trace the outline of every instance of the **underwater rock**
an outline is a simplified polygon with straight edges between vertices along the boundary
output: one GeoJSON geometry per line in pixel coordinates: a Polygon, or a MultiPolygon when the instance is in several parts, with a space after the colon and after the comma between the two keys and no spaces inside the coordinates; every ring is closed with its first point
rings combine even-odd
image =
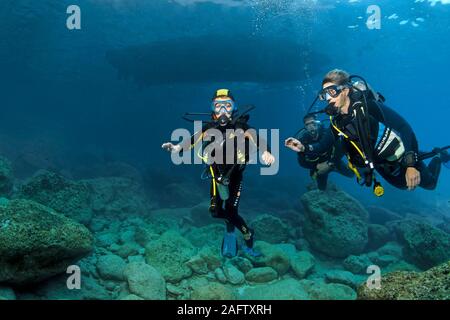
{"type": "Polygon", "coordinates": [[[372,261],[371,261],[367,255],[359,255],[361,256],[350,255],[343,261],[343,265],[345,269],[353,273],[358,274],[366,274],[367,272],[367,268],[371,265],[373,265],[372,261]]]}
{"type": "Polygon", "coordinates": [[[398,259],[402,259],[403,257],[403,249],[401,245],[396,242],[392,242],[393,241],[386,243],[386,244],[378,249],[377,252],[380,255],[389,255],[397,257],[398,259]]]}
{"type": "Polygon", "coordinates": [[[196,255],[186,262],[186,264],[190,269],[191,267],[192,271],[198,274],[207,274],[209,270],[206,262],[200,255],[196,255]]]}
{"type": "Polygon", "coordinates": [[[291,267],[295,274],[298,278],[302,279],[306,277],[313,271],[315,264],[315,259],[313,255],[306,251],[301,251],[295,254],[295,256],[291,257],[290,262],[291,267]]]}
{"type": "Polygon", "coordinates": [[[383,275],[397,271],[406,271],[417,272],[421,272],[422,270],[417,267],[402,260],[398,260],[400,261],[394,262],[383,268],[381,270],[382,275],[383,275]]]}
{"type": "Polygon", "coordinates": [[[222,268],[216,268],[214,271],[215,278],[220,282],[224,284],[227,282],[227,279],[224,273],[222,268]]]}
{"type": "Polygon", "coordinates": [[[188,240],[184,238],[176,231],[170,230],[166,232],[158,239],[149,243],[146,248],[146,261],[160,272],[166,281],[175,283],[192,275],[192,270],[185,263],[196,254],[196,250],[188,240]]]}
{"type": "Polygon", "coordinates": [[[119,241],[119,235],[115,232],[110,232],[108,229],[107,231],[98,233],[95,233],[95,242],[96,246],[107,248],[115,244],[119,241]]]}
{"type": "Polygon", "coordinates": [[[235,294],[232,289],[222,284],[216,282],[212,282],[202,286],[195,286],[193,291],[191,294],[191,299],[194,300],[235,300],[236,298],[235,294]]]}
{"type": "Polygon", "coordinates": [[[446,300],[450,299],[450,261],[421,273],[400,271],[389,274],[382,278],[382,282],[381,289],[370,289],[365,285],[361,285],[358,290],[358,299],[365,300],[446,300]]]}
{"type": "Polygon", "coordinates": [[[253,265],[250,260],[246,259],[247,258],[237,256],[229,260],[235,266],[242,272],[245,274],[250,271],[253,267],[253,265]]]}
{"type": "Polygon", "coordinates": [[[304,194],[301,198],[302,203],[305,208],[305,218],[304,232],[305,236],[312,248],[331,257],[340,258],[344,258],[352,254],[358,254],[362,253],[366,246],[368,241],[368,228],[367,221],[368,213],[359,202],[342,191],[330,191],[326,192],[316,191],[311,191],[304,194]]]}
{"type": "Polygon", "coordinates": [[[35,291],[35,293],[39,295],[41,299],[52,300],[108,300],[112,299],[111,293],[102,286],[101,286],[99,282],[91,277],[82,277],[80,289],[68,290],[67,285],[67,275],[63,274],[41,283],[35,291]]]}
{"type": "Polygon", "coordinates": [[[369,213],[369,220],[371,224],[385,225],[386,223],[391,221],[403,219],[404,218],[400,215],[387,209],[379,207],[374,206],[370,206],[366,208],[369,213]]]}
{"type": "Polygon", "coordinates": [[[235,285],[244,283],[245,282],[245,278],[244,274],[240,271],[229,261],[228,261],[224,264],[223,269],[223,271],[227,279],[230,283],[235,285]]]}
{"type": "Polygon", "coordinates": [[[258,215],[258,217],[252,221],[250,225],[254,229],[257,239],[263,241],[274,244],[282,243],[288,241],[289,237],[289,229],[286,223],[285,223],[279,218],[268,214],[258,215]]]}
{"type": "Polygon", "coordinates": [[[9,196],[11,193],[13,189],[14,181],[13,171],[11,163],[8,159],[5,158],[0,156],[0,196],[9,196]]]}
{"type": "Polygon", "coordinates": [[[126,259],[130,256],[137,255],[142,248],[141,247],[141,246],[136,243],[132,242],[130,242],[122,245],[118,245],[115,249],[110,251],[112,251],[119,256],[125,259],[126,259]]]}
{"type": "Polygon", "coordinates": [[[348,271],[340,270],[330,270],[332,271],[328,271],[325,275],[325,279],[327,283],[336,283],[345,285],[350,287],[356,290],[360,284],[364,282],[367,278],[363,276],[358,276],[348,271]]]}
{"type": "Polygon", "coordinates": [[[266,266],[271,267],[277,271],[280,276],[286,274],[289,269],[290,265],[290,260],[288,255],[280,249],[275,246],[263,241],[256,241],[255,245],[255,249],[260,252],[261,252],[262,256],[257,258],[250,256],[245,256],[250,260],[254,266],[262,267],[266,266]]]}
{"type": "Polygon", "coordinates": [[[14,291],[14,290],[8,287],[0,286],[0,300],[16,300],[16,295],[14,291]]]}
{"type": "Polygon", "coordinates": [[[82,225],[35,202],[27,200],[11,200],[6,207],[0,207],[0,282],[4,282],[19,285],[37,282],[66,271],[67,267],[89,253],[93,248],[93,237],[89,230],[82,225]]]}
{"type": "Polygon", "coordinates": [[[222,259],[220,255],[219,248],[218,248],[206,246],[200,250],[198,255],[199,255],[202,260],[204,260],[207,266],[210,271],[214,271],[214,270],[222,265],[222,259]]]}
{"type": "Polygon", "coordinates": [[[92,210],[98,215],[112,217],[117,216],[144,215],[149,212],[151,207],[145,196],[142,186],[135,180],[122,177],[106,177],[87,180],[83,181],[90,189],[92,196],[92,210]]]}
{"type": "Polygon", "coordinates": [[[368,248],[373,250],[378,248],[382,246],[388,242],[391,238],[391,237],[389,229],[382,225],[376,224],[369,224],[368,229],[368,235],[369,239],[368,244],[368,248]]]}
{"type": "Polygon", "coordinates": [[[258,267],[260,268],[255,268],[250,270],[250,271],[245,274],[245,279],[248,281],[256,283],[262,283],[269,282],[278,278],[278,274],[277,273],[273,268],[269,267],[258,267]]]}
{"type": "Polygon", "coordinates": [[[120,257],[116,255],[111,254],[109,255],[105,255],[98,258],[97,264],[97,268],[98,272],[102,279],[107,280],[114,280],[121,281],[125,279],[123,273],[126,266],[126,262],[120,257]]]}
{"type": "Polygon", "coordinates": [[[31,178],[27,182],[21,186],[19,193],[16,197],[25,199],[32,200],[53,209],[58,212],[83,224],[89,225],[93,214],[91,208],[91,197],[89,188],[84,183],[71,181],[56,173],[43,170],[40,170],[31,178]]]}
{"type": "Polygon", "coordinates": [[[149,226],[144,224],[139,227],[136,228],[135,235],[135,241],[140,245],[144,247],[151,241],[153,241],[159,238],[159,235],[149,226]]]}
{"type": "Polygon", "coordinates": [[[241,300],[309,300],[309,296],[300,282],[296,280],[291,278],[287,278],[282,280],[271,283],[245,287],[239,290],[239,294],[238,298],[241,300]]]}
{"type": "Polygon", "coordinates": [[[409,219],[391,223],[400,241],[404,246],[404,252],[405,258],[419,267],[425,269],[432,267],[449,260],[450,258],[450,235],[428,224],[416,220],[409,219]]]}
{"type": "Polygon", "coordinates": [[[211,246],[216,248],[220,248],[222,243],[223,238],[225,231],[225,226],[221,224],[213,224],[199,228],[195,227],[190,228],[184,236],[196,247],[211,246]]]}
{"type": "Polygon", "coordinates": [[[152,266],[145,263],[131,263],[127,265],[124,271],[124,276],[127,281],[130,292],[144,299],[149,300],[166,300],[166,282],[161,274],[152,266]]]}
{"type": "Polygon", "coordinates": [[[356,300],[357,294],[355,290],[350,287],[346,285],[334,283],[326,283],[321,281],[301,280],[300,283],[304,288],[308,295],[311,300],[356,300]]]}
{"type": "Polygon", "coordinates": [[[136,295],[132,294],[131,294],[129,295],[128,295],[120,299],[121,300],[146,300],[136,295]]]}

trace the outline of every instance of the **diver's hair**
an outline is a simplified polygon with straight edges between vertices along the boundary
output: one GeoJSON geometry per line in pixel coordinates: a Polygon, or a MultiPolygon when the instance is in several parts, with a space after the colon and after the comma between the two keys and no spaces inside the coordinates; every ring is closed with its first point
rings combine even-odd
{"type": "Polygon", "coordinates": [[[335,69],[330,71],[325,75],[325,76],[322,82],[322,86],[323,85],[330,82],[333,83],[337,85],[343,85],[347,84],[350,80],[350,74],[343,70],[339,69],[335,69]]]}

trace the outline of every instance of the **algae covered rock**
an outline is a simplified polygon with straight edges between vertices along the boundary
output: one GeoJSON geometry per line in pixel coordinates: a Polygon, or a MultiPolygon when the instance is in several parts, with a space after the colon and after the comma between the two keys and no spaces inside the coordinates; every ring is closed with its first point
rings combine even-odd
{"type": "Polygon", "coordinates": [[[365,285],[361,285],[358,290],[358,299],[367,300],[450,300],[450,261],[445,263],[421,273],[401,271],[395,272],[382,277],[380,289],[369,288],[365,285]]]}
{"type": "Polygon", "coordinates": [[[120,256],[109,254],[111,255],[105,255],[98,258],[97,264],[97,268],[98,272],[102,279],[109,280],[116,280],[120,281],[124,279],[124,275],[123,274],[126,267],[126,263],[120,256]]]}
{"type": "Polygon", "coordinates": [[[309,300],[308,294],[305,289],[300,282],[296,280],[291,278],[287,278],[282,280],[267,284],[255,285],[256,286],[246,287],[239,291],[239,299],[244,300],[309,300]]]}
{"type": "Polygon", "coordinates": [[[261,252],[262,256],[257,258],[249,256],[245,257],[250,260],[254,266],[262,267],[266,266],[271,267],[281,276],[287,273],[289,269],[290,265],[290,260],[288,255],[284,251],[277,247],[266,242],[262,241],[256,241],[255,245],[255,249],[260,252],[261,252]]]}
{"type": "Polygon", "coordinates": [[[192,270],[186,263],[196,254],[196,250],[188,240],[184,238],[176,231],[170,230],[166,232],[158,239],[149,243],[146,248],[146,259],[147,263],[155,267],[163,276],[168,282],[177,282],[192,275],[192,270]]]}
{"type": "Polygon", "coordinates": [[[343,261],[343,265],[345,269],[353,273],[358,274],[366,274],[367,270],[369,266],[373,265],[373,263],[367,255],[361,255],[359,256],[351,255],[343,261]]]}
{"type": "Polygon", "coordinates": [[[232,289],[222,284],[216,282],[212,282],[202,286],[195,286],[193,291],[191,295],[191,300],[235,300],[236,298],[235,294],[232,289]]]}
{"type": "Polygon", "coordinates": [[[367,225],[368,213],[359,202],[342,191],[333,191],[323,192],[315,190],[306,193],[300,198],[305,208],[305,222],[303,231],[305,236],[312,248],[331,257],[344,258],[352,254],[358,254],[362,253],[368,242],[368,223],[367,225]]]}
{"type": "Polygon", "coordinates": [[[97,213],[108,216],[111,216],[123,214],[144,214],[148,212],[151,207],[146,198],[142,186],[137,181],[129,178],[119,177],[109,177],[105,178],[100,178],[83,181],[90,189],[92,196],[92,207],[95,213],[97,213]]]}
{"type": "Polygon", "coordinates": [[[56,173],[43,170],[39,171],[21,187],[17,198],[22,198],[34,201],[51,208],[58,212],[83,224],[88,225],[92,218],[93,213],[91,209],[91,197],[89,188],[84,183],[72,181],[56,173]]]}
{"type": "Polygon", "coordinates": [[[124,276],[127,281],[130,292],[144,299],[149,300],[166,300],[166,283],[164,279],[158,271],[153,267],[145,263],[134,262],[129,264],[128,264],[124,271],[124,276]]]}
{"type": "Polygon", "coordinates": [[[406,259],[424,269],[430,268],[446,261],[450,260],[450,234],[448,234],[443,231],[425,223],[411,219],[397,221],[393,226],[396,232],[400,242],[404,245],[404,254],[406,259]]]}
{"type": "Polygon", "coordinates": [[[93,237],[89,230],[82,225],[44,206],[30,200],[11,200],[6,207],[0,207],[0,282],[16,284],[24,284],[37,282],[66,271],[67,267],[92,251],[93,245],[93,237]]]}
{"type": "Polygon", "coordinates": [[[311,300],[357,300],[357,293],[349,286],[337,283],[327,283],[320,281],[304,280],[300,281],[308,295],[311,300]]]}
{"type": "Polygon", "coordinates": [[[289,238],[289,229],[287,224],[283,222],[280,218],[271,215],[265,214],[259,216],[252,221],[251,225],[255,232],[255,234],[258,240],[264,241],[272,244],[276,244],[286,242],[289,238]]]}
{"type": "Polygon", "coordinates": [[[290,260],[291,267],[294,272],[298,278],[302,279],[309,275],[312,271],[314,269],[315,263],[315,258],[309,252],[305,251],[301,251],[292,256],[290,260]]]}
{"type": "Polygon", "coordinates": [[[247,273],[245,275],[246,280],[251,282],[258,283],[262,283],[269,282],[278,278],[278,274],[277,273],[273,268],[269,267],[258,267],[260,268],[255,268],[251,270],[247,273]]]}

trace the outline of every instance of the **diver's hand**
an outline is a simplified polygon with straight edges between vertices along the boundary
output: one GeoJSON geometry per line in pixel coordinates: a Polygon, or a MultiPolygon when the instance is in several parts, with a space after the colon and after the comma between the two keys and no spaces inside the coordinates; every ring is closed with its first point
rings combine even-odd
{"type": "Polygon", "coordinates": [[[420,172],[415,168],[414,167],[410,167],[406,169],[406,174],[405,174],[407,186],[409,191],[413,190],[420,184],[421,178],[420,172]]]}
{"type": "Polygon", "coordinates": [[[285,146],[296,152],[304,152],[305,148],[303,144],[298,140],[292,137],[289,138],[285,140],[285,146]]]}
{"type": "Polygon", "coordinates": [[[169,143],[164,143],[162,146],[163,149],[169,152],[175,153],[181,151],[181,146],[179,145],[173,145],[172,143],[168,142],[169,143]]]}
{"type": "Polygon", "coordinates": [[[266,151],[262,154],[262,159],[265,165],[270,165],[274,163],[275,162],[275,158],[270,152],[266,151]]]}
{"type": "Polygon", "coordinates": [[[322,175],[328,173],[330,170],[331,172],[331,166],[327,163],[329,162],[324,162],[317,164],[316,168],[318,170],[316,171],[318,175],[322,175]]]}

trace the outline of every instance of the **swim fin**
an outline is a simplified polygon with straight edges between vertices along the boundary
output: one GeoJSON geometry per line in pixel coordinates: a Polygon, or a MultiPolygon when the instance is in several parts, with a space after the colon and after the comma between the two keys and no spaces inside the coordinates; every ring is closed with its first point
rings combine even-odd
{"type": "Polygon", "coordinates": [[[244,244],[243,246],[242,244],[242,251],[246,254],[254,258],[257,258],[262,256],[262,254],[254,249],[249,247],[244,244]]]}
{"type": "Polygon", "coordinates": [[[223,239],[222,244],[221,251],[223,256],[229,258],[235,257],[237,254],[238,249],[238,245],[237,238],[235,232],[226,232],[223,239]]]}

